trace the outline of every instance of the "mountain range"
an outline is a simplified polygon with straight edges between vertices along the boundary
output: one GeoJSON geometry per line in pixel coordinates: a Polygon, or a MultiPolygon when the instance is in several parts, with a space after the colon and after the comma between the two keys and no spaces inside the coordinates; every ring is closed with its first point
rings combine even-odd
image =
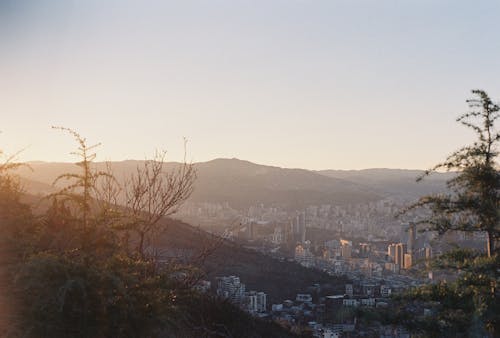
{"type": "MultiPolygon", "coordinates": [[[[443,191],[446,187],[445,182],[452,177],[453,173],[437,173],[417,184],[416,179],[424,171],[416,170],[392,169],[341,170],[329,170],[315,171],[303,169],[293,169],[262,165],[236,159],[216,159],[211,161],[194,163],[197,173],[194,192],[190,198],[191,202],[228,202],[233,208],[246,208],[252,205],[262,204],[293,208],[324,204],[341,205],[352,203],[363,203],[388,198],[414,199],[421,195],[443,191]]],[[[80,169],[72,163],[30,162],[28,167],[21,167],[16,171],[22,178],[25,190],[34,194],[52,193],[57,187],[52,186],[53,181],[62,173],[76,173],[80,169]]],[[[129,160],[109,163],[118,180],[122,182],[135,171],[142,161],[129,160]]],[[[167,162],[164,170],[170,170],[180,163],[167,162]]],[[[103,161],[94,164],[96,169],[103,170],[106,165],[103,161]]]]}

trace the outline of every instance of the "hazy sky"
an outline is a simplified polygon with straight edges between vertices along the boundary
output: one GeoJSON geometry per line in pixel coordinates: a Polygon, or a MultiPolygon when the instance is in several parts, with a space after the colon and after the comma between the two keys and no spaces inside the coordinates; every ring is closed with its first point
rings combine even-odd
{"type": "Polygon", "coordinates": [[[183,136],[189,139],[189,160],[204,161],[219,157],[235,157],[265,164],[316,169],[334,168],[353,169],[377,167],[425,168],[439,161],[455,149],[471,140],[471,132],[454,122],[457,115],[466,111],[470,88],[486,89],[493,98],[500,99],[500,1],[381,0],[309,1],[304,0],[226,1],[104,1],[33,1],[0,1],[0,148],[10,152],[27,147],[20,158],[27,160],[73,161],[69,153],[75,145],[69,136],[50,129],[51,124],[75,128],[92,142],[102,142],[99,160],[142,159],[157,148],[167,148],[171,160],[181,159],[183,136]]]}

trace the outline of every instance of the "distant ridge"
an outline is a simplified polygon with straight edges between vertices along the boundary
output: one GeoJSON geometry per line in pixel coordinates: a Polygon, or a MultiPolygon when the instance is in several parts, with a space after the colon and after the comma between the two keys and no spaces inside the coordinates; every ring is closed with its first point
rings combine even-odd
{"type": "MultiPolygon", "coordinates": [[[[411,199],[429,193],[445,190],[445,181],[454,174],[435,174],[420,183],[415,182],[416,177],[424,172],[419,170],[391,169],[380,168],[360,170],[330,170],[314,171],[303,169],[292,169],[263,165],[237,159],[218,158],[210,161],[195,163],[198,178],[195,183],[195,189],[190,201],[222,203],[227,202],[235,208],[246,208],[260,203],[294,209],[302,208],[311,205],[331,204],[336,205],[374,201],[387,197],[411,199]]],[[[50,186],[57,176],[66,172],[78,172],[78,167],[71,163],[30,162],[31,169],[19,168],[18,173],[29,182],[27,189],[33,188],[35,193],[42,193],[54,188],[50,186]]],[[[122,181],[134,172],[137,166],[143,164],[142,160],[123,160],[125,161],[109,162],[118,179],[122,181]]],[[[168,162],[165,166],[166,170],[170,170],[180,164],[175,162],[168,162]]],[[[105,169],[105,162],[98,162],[94,165],[99,169],[105,169]]]]}
{"type": "Polygon", "coordinates": [[[323,175],[334,178],[338,178],[357,182],[370,187],[380,195],[396,198],[413,199],[417,198],[423,195],[446,191],[446,181],[453,177],[455,173],[433,173],[420,182],[415,180],[423,174],[425,170],[405,169],[371,168],[372,169],[352,170],[322,170],[317,172],[323,175]]]}
{"type": "MultiPolygon", "coordinates": [[[[190,200],[196,202],[215,202],[220,203],[227,202],[235,208],[246,208],[252,205],[262,204],[294,208],[300,208],[313,204],[335,204],[358,203],[376,200],[382,198],[369,187],[342,179],[329,177],[313,171],[302,169],[291,169],[262,165],[238,159],[227,159],[219,158],[211,161],[195,163],[198,178],[195,183],[195,190],[190,200]]],[[[78,167],[70,163],[30,162],[32,170],[25,168],[18,169],[18,174],[29,180],[36,181],[49,185],[63,172],[78,172],[78,167]]],[[[143,161],[128,160],[117,162],[109,162],[118,179],[122,180],[134,172],[143,161]]],[[[165,165],[166,170],[172,169],[180,163],[170,162],[165,165]]],[[[99,169],[104,169],[105,163],[99,162],[94,165],[99,169]]]]}
{"type": "Polygon", "coordinates": [[[371,188],[342,179],[329,177],[309,170],[301,169],[290,169],[256,164],[248,161],[233,159],[216,159],[208,162],[197,163],[198,179],[193,196],[193,201],[201,201],[209,199],[220,202],[227,201],[238,207],[244,207],[258,203],[271,204],[298,208],[314,204],[341,204],[365,202],[381,198],[371,188]]]}

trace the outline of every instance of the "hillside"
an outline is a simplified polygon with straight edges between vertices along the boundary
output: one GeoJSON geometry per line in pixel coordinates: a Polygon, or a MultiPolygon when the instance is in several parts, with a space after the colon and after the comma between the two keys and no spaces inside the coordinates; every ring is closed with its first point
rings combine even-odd
{"type": "Polygon", "coordinates": [[[234,159],[217,159],[212,161],[195,164],[198,171],[198,178],[192,198],[193,201],[209,201],[221,202],[228,201],[236,207],[245,207],[259,203],[280,205],[285,207],[298,208],[313,204],[343,204],[369,201],[379,199],[378,195],[365,186],[341,179],[327,177],[311,171],[302,169],[291,169],[260,165],[245,161],[234,159]]]}
{"type": "Polygon", "coordinates": [[[214,248],[214,240],[210,235],[187,224],[169,219],[167,231],[154,243],[155,247],[167,257],[183,257],[191,255],[195,257],[206,248],[213,248],[204,261],[203,267],[211,281],[215,283],[215,277],[219,276],[236,275],[240,277],[242,282],[246,284],[248,290],[257,290],[267,292],[270,302],[280,302],[286,299],[294,299],[295,295],[315,283],[325,283],[332,284],[333,289],[343,292],[346,279],[338,277],[333,277],[319,271],[305,268],[293,262],[279,261],[255,251],[244,248],[237,244],[229,241],[218,241],[214,248]]]}
{"type": "MultiPolygon", "coordinates": [[[[188,224],[174,219],[164,219],[164,223],[166,231],[155,237],[155,241],[151,245],[151,249],[158,253],[165,259],[175,259],[187,263],[195,262],[195,265],[200,265],[209,280],[215,285],[215,278],[219,276],[238,275],[247,286],[248,290],[264,291],[268,294],[269,302],[280,302],[286,299],[293,299],[297,293],[302,292],[314,283],[331,284],[333,290],[340,292],[344,290],[346,279],[339,277],[332,277],[320,271],[305,268],[294,262],[280,261],[250,249],[245,248],[237,243],[221,239],[188,224]]],[[[48,201],[41,203],[38,197],[27,194],[22,197],[23,202],[31,205],[39,213],[43,213],[48,206],[48,201]]]]}
{"type": "MultiPolygon", "coordinates": [[[[420,170],[386,169],[345,170],[331,170],[313,171],[301,169],[292,169],[261,165],[237,159],[216,159],[211,161],[195,163],[197,174],[194,193],[189,200],[193,202],[228,202],[232,207],[244,209],[252,205],[263,203],[267,205],[274,205],[292,209],[298,209],[308,205],[360,203],[377,200],[384,197],[415,199],[422,195],[439,192],[446,189],[446,181],[452,177],[454,173],[436,173],[417,183],[416,178],[424,172],[420,170]]],[[[72,163],[31,162],[31,169],[23,167],[16,172],[23,177],[26,190],[33,194],[53,192],[52,182],[63,172],[75,173],[79,169],[72,163]]],[[[109,163],[117,178],[121,182],[131,175],[142,161],[129,160],[109,163]]],[[[167,171],[180,164],[174,162],[170,162],[165,165],[167,171]]],[[[96,169],[105,170],[106,163],[95,163],[96,169]]]]}
{"type": "Polygon", "coordinates": [[[453,177],[454,173],[434,173],[418,183],[415,179],[423,174],[424,170],[415,170],[393,169],[379,168],[377,169],[351,170],[324,170],[317,172],[328,177],[346,180],[356,182],[371,189],[379,195],[396,198],[411,199],[415,199],[423,195],[441,192],[446,190],[446,181],[453,177]]]}
{"type": "MultiPolygon", "coordinates": [[[[74,252],[83,250],[72,250],[68,256],[54,247],[49,251],[32,252],[42,248],[39,241],[19,229],[32,229],[36,218],[30,217],[29,206],[46,209],[48,202],[40,203],[39,197],[31,195],[22,196],[22,203],[13,202],[2,195],[0,206],[0,223],[2,227],[2,238],[0,242],[0,307],[2,314],[0,321],[0,337],[19,337],[139,337],[152,325],[162,330],[154,331],[155,335],[143,334],[149,337],[215,337],[224,336],[253,338],[266,337],[296,337],[292,333],[275,323],[254,317],[226,301],[208,294],[197,293],[177,282],[171,275],[167,285],[157,274],[155,279],[147,279],[144,285],[136,276],[146,274],[143,264],[137,274],[130,273],[133,262],[132,257],[117,271],[115,264],[122,262],[123,256],[117,260],[112,256],[87,261],[83,266],[74,252]],[[84,306],[86,316],[91,319],[83,323],[78,318],[76,329],[67,313],[77,311],[84,306]],[[149,301],[144,307],[134,299],[147,297],[152,294],[162,300],[156,303],[149,301]],[[70,299],[69,292],[73,295],[82,290],[87,305],[82,306],[77,295],[70,299]],[[113,334],[100,334],[100,327],[117,327],[113,334]],[[76,280],[79,286],[61,295],[61,291],[76,280]],[[128,334],[116,335],[129,322],[135,323],[126,329],[128,334]],[[30,240],[30,254],[23,255],[26,245],[25,240],[30,240]],[[95,263],[109,258],[106,265],[95,263]],[[102,299],[104,306],[93,305],[102,299]],[[117,325],[118,317],[126,319],[117,325]],[[81,335],[82,329],[90,331],[85,335],[81,335]],[[141,315],[148,320],[137,320],[141,315]],[[169,302],[171,295],[175,295],[174,300],[169,302]],[[169,295],[165,298],[165,287],[169,295]],[[64,307],[58,304],[63,301],[64,307]]],[[[177,245],[170,245],[167,239],[160,249],[168,251],[174,248],[185,252],[194,246],[202,247],[207,235],[201,232],[197,237],[195,230],[189,226],[170,221],[169,231],[165,235],[177,245]]],[[[50,232],[50,238],[56,238],[61,232],[50,232]]],[[[92,253],[94,258],[99,256],[98,250],[92,253]]],[[[209,255],[208,261],[214,261],[209,255]]],[[[62,232],[69,227],[63,227],[62,232]]]]}
{"type": "MultiPolygon", "coordinates": [[[[337,204],[358,203],[376,200],[381,197],[373,189],[341,178],[328,177],[319,173],[302,169],[290,169],[260,165],[245,161],[234,159],[217,159],[212,161],[196,163],[197,177],[195,184],[195,190],[189,201],[198,202],[229,202],[234,208],[243,208],[262,203],[269,205],[277,205],[294,209],[313,204],[337,204]]],[[[33,162],[29,164],[32,169],[20,168],[17,173],[25,179],[49,185],[62,173],[75,173],[78,168],[72,163],[57,163],[33,162]]],[[[134,172],[141,161],[110,162],[111,167],[119,181],[123,181],[134,172]]],[[[105,169],[105,163],[95,163],[96,168],[100,170],[105,169]]],[[[166,163],[166,170],[176,167],[177,163],[166,163]]],[[[40,192],[40,186],[36,192],[40,192]]],[[[31,192],[28,185],[27,190],[31,192]]]]}

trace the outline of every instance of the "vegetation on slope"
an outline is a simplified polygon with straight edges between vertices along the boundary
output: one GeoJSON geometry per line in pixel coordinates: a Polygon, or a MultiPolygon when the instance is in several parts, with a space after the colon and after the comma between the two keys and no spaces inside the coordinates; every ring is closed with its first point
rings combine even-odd
{"type": "MultiPolygon", "coordinates": [[[[120,207],[103,198],[109,190],[98,190],[107,183],[113,183],[112,174],[105,172],[95,172],[90,165],[93,159],[92,147],[87,147],[85,139],[70,131],[79,143],[80,172],[61,176],[69,184],[48,198],[48,209],[39,216],[33,215],[30,207],[21,201],[22,196],[18,182],[7,170],[13,167],[8,160],[0,169],[0,225],[2,233],[2,269],[1,279],[3,295],[0,299],[2,311],[10,310],[9,314],[3,313],[2,331],[8,336],[15,337],[229,337],[285,337],[291,335],[277,325],[252,318],[230,304],[195,291],[193,287],[200,275],[199,266],[182,264],[177,261],[159,261],[156,256],[135,245],[138,241],[129,241],[134,226],[147,224],[152,230],[144,235],[149,242],[156,232],[161,232],[161,224],[153,222],[146,208],[137,213],[130,225],[129,208],[120,207]]],[[[152,182],[147,180],[149,173],[143,171],[145,182],[152,182]]]]}

